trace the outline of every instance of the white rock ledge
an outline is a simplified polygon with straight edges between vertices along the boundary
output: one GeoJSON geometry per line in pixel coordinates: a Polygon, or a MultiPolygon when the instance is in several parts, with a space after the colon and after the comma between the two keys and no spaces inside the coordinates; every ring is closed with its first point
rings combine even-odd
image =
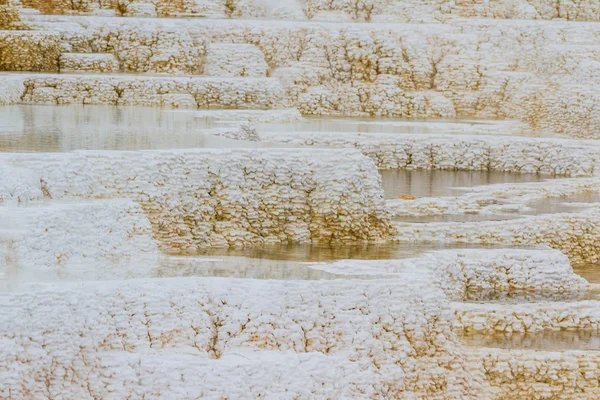
{"type": "MultiPolygon", "coordinates": [[[[562,21],[537,21],[452,18],[436,24],[369,23],[223,19],[181,19],[51,16],[27,15],[25,22],[36,30],[34,36],[12,31],[2,35],[4,43],[20,43],[20,48],[34,49],[38,44],[48,47],[41,58],[8,53],[6,70],[54,71],[60,52],[88,52],[113,53],[120,62],[121,71],[179,74],[197,74],[210,43],[252,44],[258,47],[283,84],[289,104],[307,115],[323,115],[441,117],[467,116],[516,119],[528,124],[534,132],[589,138],[598,137],[600,122],[598,86],[595,79],[600,68],[597,53],[599,24],[562,21]],[[39,31],[50,32],[46,38],[39,38],[39,31]]],[[[544,8],[554,13],[556,8],[545,3],[544,8]]],[[[165,103],[170,106],[177,101],[169,98],[165,103]]]]}
{"type": "Polygon", "coordinates": [[[536,399],[541,398],[550,399],[588,400],[600,397],[600,351],[553,351],[511,350],[492,349],[486,348],[473,351],[471,356],[473,360],[473,374],[484,383],[482,388],[488,399],[500,400],[505,399],[536,399]]]}
{"type": "Polygon", "coordinates": [[[596,207],[582,211],[570,213],[544,214],[514,219],[507,223],[503,221],[461,222],[435,223],[394,223],[397,233],[396,240],[402,242],[436,241],[447,242],[492,244],[519,245],[546,245],[552,248],[559,250],[568,256],[571,261],[596,262],[600,259],[600,209],[596,207]]]}
{"type": "Polygon", "coordinates": [[[599,170],[600,160],[600,141],[590,140],[481,135],[406,134],[367,133],[369,132],[265,132],[260,134],[262,140],[309,146],[313,145],[356,148],[374,160],[380,169],[390,169],[407,167],[433,169],[487,170],[530,173],[541,173],[578,176],[592,175],[599,170]]]}
{"type": "MultiPolygon", "coordinates": [[[[219,374],[222,356],[246,349],[298,353],[298,357],[331,358],[329,374],[315,378],[333,391],[324,396],[320,387],[314,397],[380,398],[385,395],[396,397],[412,396],[433,399],[464,399],[473,395],[463,354],[451,329],[452,314],[442,292],[431,285],[426,276],[412,274],[391,282],[360,281],[290,282],[220,279],[170,279],[92,284],[81,284],[37,292],[3,296],[0,300],[4,312],[0,314],[0,397],[18,397],[53,398],[59,395],[75,398],[142,398],[147,389],[149,394],[177,390],[186,398],[185,390],[198,390],[194,379],[173,386],[171,380],[160,379],[149,386],[140,387],[139,379],[153,379],[154,373],[146,367],[154,358],[148,351],[159,351],[174,372],[190,364],[194,370],[209,359],[214,359],[215,373],[219,374]],[[346,376],[348,385],[335,385],[336,376],[346,376]],[[176,356],[183,351],[190,357],[176,356]]],[[[270,380],[258,380],[256,390],[269,390],[270,380]]],[[[307,364],[297,379],[302,382],[311,369],[307,364]]],[[[218,394],[228,393],[231,385],[217,386],[218,394]]],[[[248,374],[237,379],[251,379],[254,375],[250,366],[248,374]]]]}
{"type": "Polygon", "coordinates": [[[257,109],[282,108],[286,106],[285,95],[278,80],[267,78],[226,78],[190,76],[186,77],[139,75],[121,75],[105,74],[101,75],[49,74],[6,75],[1,74],[0,82],[8,78],[11,94],[18,87],[17,82],[21,82],[22,88],[18,96],[9,95],[3,104],[86,104],[109,105],[152,106],[176,108],[226,108],[257,109]]]}
{"type": "Polygon", "coordinates": [[[569,302],[548,302],[521,304],[492,304],[452,303],[455,311],[454,327],[457,331],[498,333],[525,332],[532,333],[547,330],[598,330],[600,326],[600,302],[592,300],[569,302]]]}
{"type": "Polygon", "coordinates": [[[158,255],[158,245],[152,238],[152,228],[140,205],[130,200],[122,199],[104,200],[53,203],[24,207],[0,207],[0,221],[5,234],[0,238],[0,242],[12,250],[12,258],[18,268],[43,268],[82,263],[86,263],[92,266],[105,263],[125,263],[142,259],[151,260],[158,255]]]}
{"type": "Polygon", "coordinates": [[[372,161],[355,150],[253,149],[196,149],[186,150],[122,152],[112,151],[89,151],[55,154],[0,154],[0,163],[13,168],[27,168],[32,176],[39,177],[39,183],[32,187],[18,187],[19,192],[8,192],[12,198],[41,190],[45,199],[75,199],[103,197],[132,199],[141,205],[152,224],[154,236],[164,248],[194,251],[203,246],[225,246],[267,243],[308,243],[312,241],[337,242],[374,241],[390,238],[391,233],[390,217],[385,207],[380,177],[372,161]]]}
{"type": "Polygon", "coordinates": [[[231,121],[246,121],[255,123],[284,122],[292,122],[302,120],[302,117],[299,111],[295,108],[289,108],[285,109],[265,110],[197,110],[194,115],[199,117],[212,118],[216,120],[231,121]]]}

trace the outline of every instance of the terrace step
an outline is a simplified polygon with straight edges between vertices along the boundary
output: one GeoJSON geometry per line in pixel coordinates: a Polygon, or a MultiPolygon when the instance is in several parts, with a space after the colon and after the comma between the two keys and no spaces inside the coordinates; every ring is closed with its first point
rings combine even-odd
{"type": "Polygon", "coordinates": [[[113,54],[101,53],[62,53],[59,60],[60,66],[60,71],[64,73],[75,72],[98,73],[115,73],[119,71],[119,63],[113,54]]]}
{"type": "Polygon", "coordinates": [[[212,44],[208,47],[204,74],[212,76],[252,77],[264,77],[270,74],[269,67],[264,58],[264,54],[256,46],[248,44],[212,44]]]}
{"type": "Polygon", "coordinates": [[[84,75],[74,74],[1,74],[0,80],[10,79],[13,85],[15,79],[20,80],[22,87],[20,102],[26,104],[78,104],[156,106],[172,108],[269,109],[286,107],[285,95],[278,79],[268,78],[240,78],[188,76],[184,77],[148,75],[106,74],[88,74],[84,75]]]}

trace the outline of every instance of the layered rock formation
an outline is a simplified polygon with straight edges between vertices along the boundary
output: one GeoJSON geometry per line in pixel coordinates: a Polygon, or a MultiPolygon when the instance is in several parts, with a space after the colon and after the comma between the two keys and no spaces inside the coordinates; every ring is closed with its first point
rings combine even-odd
{"type": "Polygon", "coordinates": [[[600,397],[598,350],[577,350],[577,342],[560,349],[525,350],[517,346],[514,333],[585,332],[595,336],[599,327],[597,288],[572,272],[571,261],[599,261],[600,215],[597,208],[600,118],[597,74],[600,58],[598,1],[294,0],[0,1],[0,140],[0,279],[0,315],[0,399],[209,398],[591,399],[600,397]],[[570,179],[476,187],[447,197],[385,199],[377,168],[531,173],[570,179]],[[535,212],[535,202],[590,195],[590,201],[554,212],[535,212]],[[293,257],[283,247],[315,249],[325,245],[342,249],[337,256],[293,257]],[[419,254],[422,243],[444,246],[525,245],[529,248],[455,249],[419,254]],[[213,246],[243,253],[252,245],[261,258],[196,255],[213,246]],[[503,335],[514,347],[503,348],[491,341],[473,348],[475,334],[503,335]],[[368,120],[303,120],[301,116],[376,117],[368,120]],[[350,250],[356,244],[388,246],[381,252],[350,250]],[[451,219],[476,214],[480,220],[466,223],[451,219]],[[436,223],[425,220],[431,216],[449,217],[450,222],[436,223]],[[397,249],[398,243],[408,244],[410,259],[397,249]],[[334,260],[347,253],[365,260],[334,260]],[[492,216],[512,218],[509,222],[487,220],[492,216]],[[305,129],[322,121],[324,129],[305,129]]]}
{"type": "MultiPolygon", "coordinates": [[[[189,250],[204,246],[223,246],[279,242],[296,243],[315,241],[348,242],[387,239],[392,232],[380,185],[380,179],[372,162],[357,151],[350,150],[322,151],[238,149],[234,150],[202,150],[135,152],[81,152],[52,155],[3,155],[3,163],[18,168],[24,168],[39,179],[37,184],[22,190],[44,194],[38,198],[54,199],[107,197],[127,197],[139,202],[149,216],[155,236],[165,248],[189,250]]],[[[13,191],[11,198],[23,196],[13,191]]]]}

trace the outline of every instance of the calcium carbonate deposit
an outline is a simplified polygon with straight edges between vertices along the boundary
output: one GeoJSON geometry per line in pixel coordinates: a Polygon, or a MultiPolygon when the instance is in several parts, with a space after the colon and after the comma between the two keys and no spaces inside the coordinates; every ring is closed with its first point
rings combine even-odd
{"type": "Polygon", "coordinates": [[[226,399],[591,400],[600,398],[600,0],[0,0],[0,400],[226,399]]]}

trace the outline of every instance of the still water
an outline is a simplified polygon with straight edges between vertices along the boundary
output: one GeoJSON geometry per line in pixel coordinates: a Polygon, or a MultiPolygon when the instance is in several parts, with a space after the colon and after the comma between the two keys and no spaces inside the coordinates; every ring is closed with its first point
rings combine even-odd
{"type": "Polygon", "coordinates": [[[415,257],[428,251],[450,249],[479,248],[507,248],[506,244],[499,246],[494,245],[451,243],[389,243],[380,244],[358,245],[347,245],[333,246],[325,244],[299,245],[269,245],[253,247],[231,248],[213,248],[201,249],[194,255],[213,257],[223,256],[232,257],[242,257],[259,259],[306,262],[325,262],[345,259],[376,260],[398,259],[415,257]]]}
{"type": "Polygon", "coordinates": [[[600,284],[600,263],[576,263],[572,265],[572,267],[574,272],[584,278],[592,284],[600,284]]]}
{"type": "Polygon", "coordinates": [[[385,197],[389,199],[395,199],[403,196],[422,197],[456,196],[461,194],[461,190],[456,188],[506,183],[539,182],[553,177],[543,174],[520,173],[492,171],[429,170],[419,169],[409,170],[405,169],[379,170],[382,177],[385,197]]]}
{"type": "Polygon", "coordinates": [[[16,290],[26,284],[74,281],[109,280],[176,277],[221,277],[255,279],[300,280],[345,279],[374,279],[382,276],[372,274],[366,275],[354,274],[332,273],[321,270],[318,263],[349,259],[370,260],[379,260],[411,258],[432,250],[459,248],[500,248],[496,246],[452,244],[403,244],[388,243],[379,245],[334,246],[324,245],[272,245],[256,247],[221,249],[204,249],[193,255],[183,255],[175,253],[165,254],[155,258],[135,258],[128,260],[102,263],[100,266],[89,262],[70,262],[68,266],[48,267],[33,265],[20,265],[17,261],[0,268],[0,290],[16,290]]]}
{"type": "Polygon", "coordinates": [[[528,209],[513,213],[501,213],[493,214],[485,213],[463,214],[430,215],[414,216],[404,216],[393,219],[398,222],[421,223],[446,222],[466,222],[497,221],[510,220],[533,215],[580,212],[591,207],[600,206],[600,192],[590,192],[571,196],[555,197],[551,197],[527,203],[528,209]]]}
{"type": "Polygon", "coordinates": [[[0,106],[0,152],[64,152],[76,150],[135,150],[191,148],[275,147],[264,143],[233,140],[207,134],[206,129],[227,127],[226,123],[216,121],[208,117],[198,117],[192,112],[178,112],[158,108],[68,105],[61,106],[17,105],[13,106],[0,106]]]}

